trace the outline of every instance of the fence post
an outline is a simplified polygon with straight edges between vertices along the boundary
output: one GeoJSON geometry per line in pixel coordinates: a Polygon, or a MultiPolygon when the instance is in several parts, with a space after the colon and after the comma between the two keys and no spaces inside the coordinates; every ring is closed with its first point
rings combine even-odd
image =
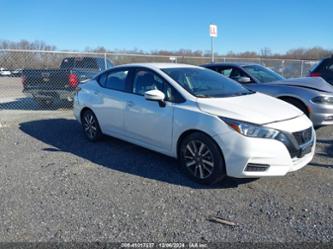
{"type": "Polygon", "coordinates": [[[302,60],[301,63],[301,77],[303,77],[304,69],[304,60],[302,60]]]}
{"type": "Polygon", "coordinates": [[[104,68],[106,71],[107,67],[107,62],[106,51],[104,54],[104,60],[105,68],[104,68]]]}

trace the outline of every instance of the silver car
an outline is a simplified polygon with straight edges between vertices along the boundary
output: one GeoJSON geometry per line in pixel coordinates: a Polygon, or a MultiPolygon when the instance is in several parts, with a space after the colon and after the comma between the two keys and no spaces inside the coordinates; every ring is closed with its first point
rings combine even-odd
{"type": "Polygon", "coordinates": [[[323,79],[319,77],[313,78],[308,77],[302,78],[286,79],[270,69],[257,64],[235,63],[220,63],[214,64],[202,65],[202,66],[213,70],[237,81],[251,90],[264,93],[281,99],[301,109],[312,121],[315,126],[333,125],[333,86],[328,83],[323,79]]]}

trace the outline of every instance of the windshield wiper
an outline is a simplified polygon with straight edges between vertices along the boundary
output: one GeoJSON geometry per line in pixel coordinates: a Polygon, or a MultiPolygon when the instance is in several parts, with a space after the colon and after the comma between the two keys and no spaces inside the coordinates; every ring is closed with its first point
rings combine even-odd
{"type": "Polygon", "coordinates": [[[201,94],[194,95],[198,98],[210,98],[210,96],[202,94],[201,94]]]}
{"type": "Polygon", "coordinates": [[[248,95],[256,93],[255,91],[250,91],[248,92],[240,92],[229,95],[227,96],[230,97],[239,96],[248,95]]]}
{"type": "Polygon", "coordinates": [[[236,94],[239,96],[246,95],[253,94],[256,92],[254,91],[251,91],[247,92],[243,92],[236,94]]]}

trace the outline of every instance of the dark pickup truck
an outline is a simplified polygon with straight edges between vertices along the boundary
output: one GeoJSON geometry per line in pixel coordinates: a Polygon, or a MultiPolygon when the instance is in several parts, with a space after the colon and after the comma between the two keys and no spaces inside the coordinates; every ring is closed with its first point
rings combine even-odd
{"type": "Polygon", "coordinates": [[[325,80],[332,85],[333,85],[333,54],[331,57],[323,59],[310,70],[310,72],[309,76],[312,77],[321,77],[325,80]]]}
{"type": "Polygon", "coordinates": [[[71,102],[77,86],[79,82],[90,79],[98,73],[112,67],[112,63],[108,59],[97,57],[71,57],[67,58],[64,58],[60,65],[59,69],[23,69],[22,74],[23,92],[29,96],[33,97],[33,99],[41,105],[46,106],[50,106],[57,100],[66,100],[71,102]]]}

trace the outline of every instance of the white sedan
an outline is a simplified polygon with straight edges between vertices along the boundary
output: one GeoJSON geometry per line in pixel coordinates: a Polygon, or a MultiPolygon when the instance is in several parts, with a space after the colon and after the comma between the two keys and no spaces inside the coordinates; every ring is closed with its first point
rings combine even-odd
{"type": "Polygon", "coordinates": [[[0,68],[0,76],[11,76],[11,72],[8,70],[4,68],[0,68]]]}
{"type": "Polygon", "coordinates": [[[74,101],[74,115],[82,125],[85,134],[89,140],[96,141],[104,134],[119,138],[178,159],[184,172],[194,180],[203,184],[215,183],[227,176],[242,178],[270,176],[280,176],[299,169],[308,164],[314,156],[316,137],[311,121],[299,110],[291,105],[275,98],[248,90],[239,84],[213,71],[195,66],[176,64],[156,64],[134,64],[118,66],[101,73],[91,80],[79,85],[74,101]]]}

